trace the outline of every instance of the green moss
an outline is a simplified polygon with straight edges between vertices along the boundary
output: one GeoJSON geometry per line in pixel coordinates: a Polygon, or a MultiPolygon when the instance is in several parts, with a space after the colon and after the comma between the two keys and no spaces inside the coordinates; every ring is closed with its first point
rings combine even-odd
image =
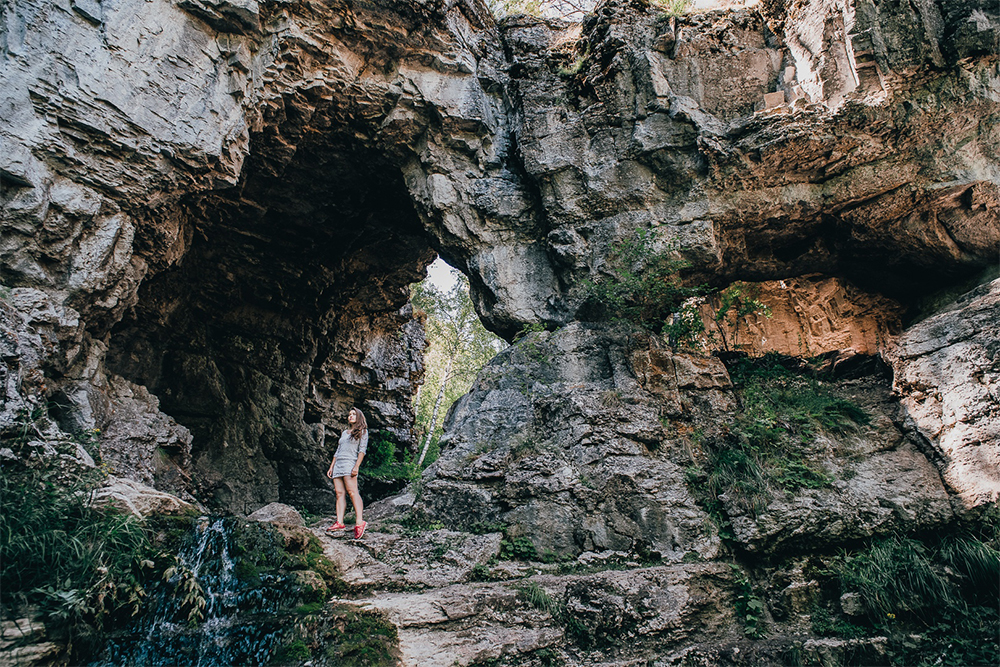
{"type": "Polygon", "coordinates": [[[326,658],[335,664],[345,667],[374,667],[397,664],[396,654],[398,642],[397,629],[381,613],[373,611],[360,611],[344,606],[338,614],[339,622],[328,637],[329,644],[325,653],[326,658]]]}
{"type": "Polygon", "coordinates": [[[268,664],[274,666],[296,664],[309,660],[312,656],[312,652],[304,641],[300,639],[295,639],[288,644],[280,647],[276,652],[268,664]]]}
{"type": "Polygon", "coordinates": [[[320,601],[316,601],[301,605],[295,609],[294,614],[302,616],[309,616],[317,614],[322,611],[324,604],[320,601]]]}
{"type": "Polygon", "coordinates": [[[234,570],[234,574],[238,580],[247,585],[252,586],[259,586],[261,583],[260,575],[257,567],[248,560],[242,559],[236,563],[234,570]]]}

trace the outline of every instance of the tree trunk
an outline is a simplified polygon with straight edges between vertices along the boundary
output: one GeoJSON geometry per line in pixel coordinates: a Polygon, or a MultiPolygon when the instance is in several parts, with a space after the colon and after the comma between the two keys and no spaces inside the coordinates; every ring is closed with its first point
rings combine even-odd
{"type": "Polygon", "coordinates": [[[442,377],[428,429],[423,447],[417,463],[418,471],[425,457],[432,439],[436,426],[436,422],[440,406],[442,402],[446,387],[450,379],[452,366],[456,355],[452,354],[449,359],[448,365],[442,377]]]}

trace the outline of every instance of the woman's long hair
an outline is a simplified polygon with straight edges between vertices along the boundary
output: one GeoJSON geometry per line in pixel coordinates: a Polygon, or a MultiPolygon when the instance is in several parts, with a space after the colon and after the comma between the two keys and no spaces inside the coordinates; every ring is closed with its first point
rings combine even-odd
{"type": "Polygon", "coordinates": [[[364,433],[368,429],[366,419],[362,411],[355,407],[350,408],[355,411],[357,419],[356,419],[355,423],[351,429],[351,437],[356,440],[360,441],[364,433]]]}

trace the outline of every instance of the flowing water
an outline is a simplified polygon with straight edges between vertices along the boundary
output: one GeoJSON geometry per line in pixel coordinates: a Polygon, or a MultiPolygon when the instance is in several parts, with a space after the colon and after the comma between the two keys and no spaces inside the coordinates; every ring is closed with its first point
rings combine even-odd
{"type": "Polygon", "coordinates": [[[240,576],[232,536],[234,518],[201,519],[191,538],[178,555],[178,564],[170,578],[155,587],[145,613],[133,625],[110,642],[102,660],[92,667],[118,665],[160,667],[187,665],[202,667],[218,667],[234,665],[263,665],[269,660],[286,631],[285,613],[296,598],[296,592],[287,577],[264,573],[240,576]],[[204,600],[203,619],[189,618],[197,599],[204,600]],[[187,595],[199,585],[202,590],[193,596],[187,595]]]}

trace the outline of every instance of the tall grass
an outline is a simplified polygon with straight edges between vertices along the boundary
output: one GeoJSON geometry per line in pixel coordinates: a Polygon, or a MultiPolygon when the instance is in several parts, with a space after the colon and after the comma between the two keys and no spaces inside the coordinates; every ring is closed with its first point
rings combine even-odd
{"type": "Polygon", "coordinates": [[[861,597],[872,631],[888,636],[887,654],[890,664],[903,666],[944,665],[960,666],[1000,664],[1000,540],[997,524],[986,521],[986,530],[976,534],[966,530],[927,540],[896,536],[883,539],[854,554],[846,556],[838,567],[841,589],[858,593],[861,597]]]}
{"type": "Polygon", "coordinates": [[[844,586],[859,593],[869,614],[878,619],[906,613],[923,617],[941,605],[953,603],[951,587],[943,574],[933,566],[929,550],[920,541],[903,537],[892,537],[874,545],[848,562],[842,571],[842,581],[844,586]]]}
{"type": "MultiPolygon", "coordinates": [[[[731,424],[728,434],[709,443],[704,476],[709,505],[716,510],[721,510],[720,497],[726,497],[729,506],[755,517],[769,503],[771,488],[787,491],[828,487],[832,479],[820,466],[809,460],[808,453],[817,435],[824,432],[842,434],[856,430],[871,420],[859,406],[834,394],[814,379],[798,375],[782,366],[784,359],[774,354],[756,360],[741,358],[729,362],[730,375],[740,391],[742,409],[731,424]]],[[[696,474],[693,481],[702,478],[696,474]]]]}
{"type": "Polygon", "coordinates": [[[95,638],[102,631],[104,623],[120,613],[130,615],[137,610],[143,596],[142,567],[152,555],[152,549],[142,525],[135,518],[93,508],[88,501],[91,480],[54,469],[6,471],[0,478],[0,593],[5,606],[38,605],[51,623],[79,639],[95,638]]]}

